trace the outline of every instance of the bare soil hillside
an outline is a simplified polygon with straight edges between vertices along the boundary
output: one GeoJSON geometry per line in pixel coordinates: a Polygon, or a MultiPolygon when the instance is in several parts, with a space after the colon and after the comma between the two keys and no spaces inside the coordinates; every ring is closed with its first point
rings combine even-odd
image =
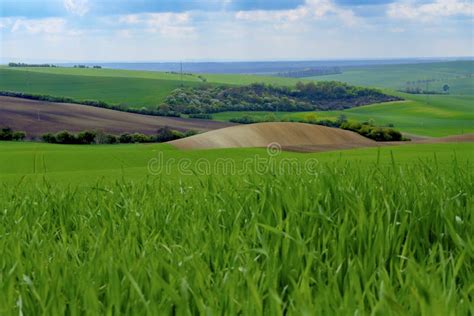
{"type": "Polygon", "coordinates": [[[358,134],[350,131],[322,126],[300,123],[278,122],[276,123],[260,123],[256,124],[235,126],[208,132],[183,139],[170,142],[174,146],[181,149],[229,148],[242,147],[267,147],[269,144],[276,143],[284,149],[293,150],[298,150],[306,148],[313,148],[314,151],[360,147],[376,146],[377,143],[358,134]]]}
{"type": "Polygon", "coordinates": [[[165,126],[182,131],[186,130],[207,131],[227,127],[235,124],[207,120],[152,116],[136,114],[76,104],[56,103],[0,96],[0,127],[9,127],[15,130],[25,131],[29,137],[35,137],[48,132],[56,132],[64,130],[75,132],[86,130],[99,130],[114,134],[138,132],[148,134],[154,134],[158,128],[165,126]]]}

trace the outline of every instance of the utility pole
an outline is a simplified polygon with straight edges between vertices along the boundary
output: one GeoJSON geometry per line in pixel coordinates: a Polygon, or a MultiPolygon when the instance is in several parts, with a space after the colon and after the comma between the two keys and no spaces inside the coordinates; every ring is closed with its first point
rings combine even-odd
{"type": "Polygon", "coordinates": [[[183,88],[183,74],[182,61],[180,61],[180,71],[181,85],[183,88]]]}

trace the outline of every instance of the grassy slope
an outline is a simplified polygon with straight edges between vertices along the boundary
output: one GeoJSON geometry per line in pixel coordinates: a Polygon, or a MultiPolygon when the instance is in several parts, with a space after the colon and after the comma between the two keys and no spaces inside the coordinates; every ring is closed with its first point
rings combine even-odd
{"type": "Polygon", "coordinates": [[[195,162],[202,158],[214,161],[227,157],[239,162],[256,154],[265,156],[265,150],[252,149],[179,152],[164,145],[92,146],[68,146],[20,143],[0,143],[0,183],[4,184],[0,193],[0,277],[0,314],[95,314],[295,314],[347,315],[468,314],[472,309],[472,273],[474,243],[473,174],[471,159],[473,144],[447,144],[382,148],[379,157],[375,148],[318,154],[284,154],[282,158],[296,158],[302,162],[312,158],[318,158],[316,174],[249,173],[239,176],[178,176],[176,162],[172,164],[172,175],[146,178],[148,161],[162,148],[165,159],[182,158],[195,162]],[[46,166],[46,183],[40,173],[33,178],[23,176],[33,171],[42,172],[46,166]]]}
{"type": "MultiPolygon", "coordinates": [[[[136,108],[147,106],[156,106],[160,104],[170,92],[180,86],[181,82],[177,80],[136,78],[132,77],[117,76],[113,77],[80,75],[56,74],[13,70],[7,69],[0,69],[0,90],[27,92],[27,93],[40,94],[69,97],[80,100],[98,100],[107,102],[113,104],[124,104],[136,108]]],[[[184,85],[191,86],[200,84],[195,81],[184,81],[184,85]]]]}
{"type": "MultiPolygon", "coordinates": [[[[90,76],[109,77],[141,78],[146,79],[155,79],[166,80],[181,81],[181,76],[178,74],[153,71],[142,71],[111,69],[101,69],[61,67],[53,68],[29,67],[23,67],[13,68],[4,66],[0,66],[0,70],[11,70],[29,72],[64,75],[90,76]]],[[[249,84],[257,82],[261,82],[284,85],[289,85],[294,84],[299,81],[298,79],[274,77],[275,76],[267,76],[239,74],[200,74],[199,76],[206,78],[207,82],[221,84],[249,84]]],[[[197,74],[189,75],[185,74],[182,79],[185,81],[202,82],[202,81],[197,74]]]]}
{"type": "MultiPolygon", "coordinates": [[[[100,69],[52,68],[16,68],[0,67],[0,90],[15,91],[37,94],[48,94],[48,95],[69,97],[80,100],[99,100],[114,104],[124,104],[134,108],[147,107],[153,107],[159,105],[171,91],[181,86],[195,86],[203,83],[197,76],[184,75],[182,82],[179,75],[159,72],[100,69]]],[[[220,84],[248,84],[256,82],[263,82],[275,84],[295,84],[296,80],[290,79],[249,75],[204,75],[209,83],[220,84]]]]}
{"type": "MultiPolygon", "coordinates": [[[[24,176],[40,179],[44,176],[51,179],[76,183],[90,183],[103,176],[109,179],[117,179],[123,176],[135,179],[142,179],[148,175],[148,164],[150,159],[158,157],[159,152],[163,152],[163,159],[171,162],[172,176],[179,175],[176,161],[180,159],[190,159],[193,163],[202,158],[212,162],[218,159],[232,159],[237,166],[241,166],[248,157],[266,157],[266,151],[261,149],[225,149],[182,151],[176,150],[169,145],[161,144],[139,145],[119,145],[87,146],[55,145],[39,143],[12,143],[2,142],[0,146],[0,179],[17,181],[24,176]],[[8,163],[15,160],[15,164],[8,163]]],[[[390,163],[391,157],[391,152],[395,153],[396,160],[403,163],[411,162],[416,158],[432,158],[435,151],[440,161],[451,159],[454,151],[461,157],[467,158],[474,149],[474,144],[436,144],[432,145],[406,145],[394,147],[374,148],[310,154],[284,152],[277,158],[294,158],[302,162],[310,158],[316,158],[321,162],[330,162],[337,158],[349,161],[361,161],[365,163],[373,163],[379,154],[384,163],[390,163]]]]}
{"type": "MultiPolygon", "coordinates": [[[[457,95],[474,95],[474,77],[467,78],[466,76],[474,73],[474,61],[457,61],[455,62],[396,65],[387,65],[367,67],[345,68],[342,74],[326,76],[311,77],[306,79],[319,80],[334,80],[346,82],[351,84],[384,88],[388,88],[396,90],[405,88],[407,81],[434,79],[438,80],[428,85],[429,90],[441,91],[442,85],[447,84],[451,87],[450,93],[457,95]]],[[[420,88],[427,88],[424,83],[420,88]]]]}
{"type": "MultiPolygon", "coordinates": [[[[45,74],[66,75],[101,77],[117,77],[151,79],[168,80],[181,81],[181,76],[177,74],[163,72],[147,71],[122,70],[118,69],[104,69],[83,68],[61,67],[50,68],[46,67],[15,67],[15,68],[4,66],[0,66],[0,70],[8,70],[39,73],[45,74]]],[[[183,75],[183,81],[189,81],[202,82],[197,76],[192,75],[183,75]]]]}

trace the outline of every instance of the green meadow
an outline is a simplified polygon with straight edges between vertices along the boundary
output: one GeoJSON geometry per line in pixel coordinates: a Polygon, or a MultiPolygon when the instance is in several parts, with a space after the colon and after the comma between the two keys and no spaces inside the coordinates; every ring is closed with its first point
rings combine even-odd
{"type": "MultiPolygon", "coordinates": [[[[189,87],[197,86],[205,83],[195,75],[183,75],[182,80],[180,75],[160,72],[101,69],[59,68],[20,67],[16,68],[0,67],[0,90],[67,97],[82,101],[87,100],[94,100],[103,101],[115,105],[122,105],[134,108],[139,108],[143,107],[154,108],[160,105],[173,90],[182,86],[189,87]]],[[[296,84],[297,80],[284,78],[249,75],[210,75],[202,75],[209,84],[248,84],[258,82],[286,85],[296,84]]]]}
{"type": "Polygon", "coordinates": [[[428,83],[419,83],[418,85],[423,89],[441,92],[444,84],[450,85],[450,93],[457,95],[474,95],[474,80],[473,76],[474,70],[474,61],[453,61],[451,62],[421,63],[417,64],[367,66],[342,68],[342,74],[314,77],[306,78],[313,80],[332,80],[341,81],[356,85],[377,87],[382,88],[387,88],[395,90],[405,89],[407,81],[430,80],[435,80],[428,83]]]}
{"type": "Polygon", "coordinates": [[[473,144],[410,145],[310,154],[286,153],[270,157],[264,149],[242,149],[179,151],[167,145],[67,146],[32,143],[0,143],[0,252],[0,315],[71,314],[225,314],[278,315],[325,314],[395,315],[406,314],[433,315],[457,315],[473,313],[474,219],[473,144]],[[276,166],[283,161],[294,161],[291,167],[283,169],[258,169],[257,163],[245,163],[246,159],[256,156],[267,160],[265,166],[276,166]],[[243,172],[238,174],[230,169],[208,173],[203,165],[214,166],[223,159],[243,172]],[[190,162],[184,169],[182,161],[190,162]]]}
{"type": "MultiPolygon", "coordinates": [[[[244,167],[244,162],[247,158],[266,157],[266,150],[257,148],[227,149],[197,150],[185,151],[177,150],[168,144],[101,145],[88,146],[80,145],[57,145],[41,143],[32,143],[0,142],[0,181],[27,181],[48,179],[55,181],[79,184],[94,182],[100,179],[115,181],[124,177],[131,180],[143,179],[150,175],[148,164],[150,160],[159,158],[161,162],[169,165],[170,171],[162,176],[173,178],[180,175],[178,161],[182,159],[188,159],[193,163],[202,158],[212,163],[221,159],[231,159],[235,164],[236,172],[244,167]]],[[[474,149],[474,144],[451,144],[407,145],[391,147],[369,148],[312,154],[306,154],[287,152],[283,152],[275,159],[294,159],[300,163],[314,157],[321,163],[330,163],[336,161],[360,162],[368,166],[378,160],[383,164],[391,164],[392,155],[398,163],[405,164],[421,159],[434,159],[435,154],[439,162],[451,161],[454,153],[458,153],[460,159],[468,158],[474,149]],[[419,147],[423,149],[420,153],[419,147]]],[[[225,176],[226,170],[219,169],[205,174],[218,174],[222,171],[225,176]]],[[[252,174],[253,169],[249,169],[247,173],[252,174]]]]}
{"type": "MultiPolygon", "coordinates": [[[[170,92],[181,86],[181,82],[172,77],[174,79],[157,79],[137,77],[117,76],[89,75],[89,72],[83,72],[82,69],[77,69],[78,73],[82,71],[83,75],[79,75],[64,74],[34,71],[14,70],[1,68],[0,71],[0,90],[50,95],[54,96],[69,97],[78,100],[97,100],[116,105],[123,105],[134,108],[149,107],[156,107],[162,102],[170,92]]],[[[184,86],[195,86],[200,83],[194,80],[192,81],[183,81],[184,86]]],[[[76,69],[71,69],[67,71],[76,71],[76,69]]]]}

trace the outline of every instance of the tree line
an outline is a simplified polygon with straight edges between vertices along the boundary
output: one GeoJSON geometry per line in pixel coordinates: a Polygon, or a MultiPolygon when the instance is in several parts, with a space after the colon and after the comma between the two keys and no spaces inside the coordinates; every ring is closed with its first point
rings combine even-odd
{"type": "Polygon", "coordinates": [[[196,134],[196,132],[191,130],[184,132],[173,130],[168,127],[162,127],[156,131],[156,133],[152,135],[148,135],[140,133],[125,133],[118,135],[109,134],[93,131],[85,131],[77,133],[73,133],[66,131],[62,131],[55,134],[51,133],[42,134],[41,138],[44,142],[58,144],[76,144],[80,145],[87,144],[119,144],[142,143],[160,143],[178,139],[191,136],[196,134]]]}
{"type": "Polygon", "coordinates": [[[376,89],[357,87],[334,81],[327,82],[311,82],[305,83],[299,82],[293,87],[268,85],[261,83],[257,83],[245,86],[220,86],[206,85],[198,87],[180,88],[174,90],[159,108],[160,112],[165,113],[169,111],[173,113],[196,114],[203,113],[207,114],[228,111],[287,111],[340,110],[368,104],[400,100],[400,98],[387,95],[376,89]]]}
{"type": "MultiPolygon", "coordinates": [[[[105,133],[98,131],[84,131],[77,133],[67,131],[63,131],[56,133],[46,133],[40,136],[40,140],[47,143],[62,144],[75,144],[79,145],[94,144],[119,144],[142,143],[160,143],[191,136],[197,133],[191,129],[184,132],[178,131],[165,126],[159,129],[152,135],[147,135],[140,133],[123,133],[119,135],[116,135],[105,133]]],[[[23,131],[16,131],[8,127],[0,128],[0,141],[25,141],[27,134],[23,131]]]]}
{"type": "MultiPolygon", "coordinates": [[[[74,65],[73,68],[80,68],[84,69],[91,68],[91,67],[90,67],[86,65],[78,64],[80,65],[74,65]]],[[[93,65],[92,68],[93,68],[96,69],[101,69],[102,67],[98,65],[93,65]]]]}
{"type": "Polygon", "coordinates": [[[52,64],[36,64],[18,63],[11,62],[7,65],[10,67],[46,67],[46,68],[50,67],[54,68],[59,66],[57,66],[52,64]]]}
{"type": "Polygon", "coordinates": [[[300,78],[316,76],[320,76],[336,74],[342,74],[340,67],[321,67],[317,68],[308,68],[300,70],[293,70],[285,72],[280,72],[276,74],[276,75],[280,77],[295,78],[300,78]]]}
{"type": "Polygon", "coordinates": [[[22,131],[15,131],[8,127],[4,127],[0,129],[0,141],[23,141],[26,137],[26,133],[22,131]]]}

